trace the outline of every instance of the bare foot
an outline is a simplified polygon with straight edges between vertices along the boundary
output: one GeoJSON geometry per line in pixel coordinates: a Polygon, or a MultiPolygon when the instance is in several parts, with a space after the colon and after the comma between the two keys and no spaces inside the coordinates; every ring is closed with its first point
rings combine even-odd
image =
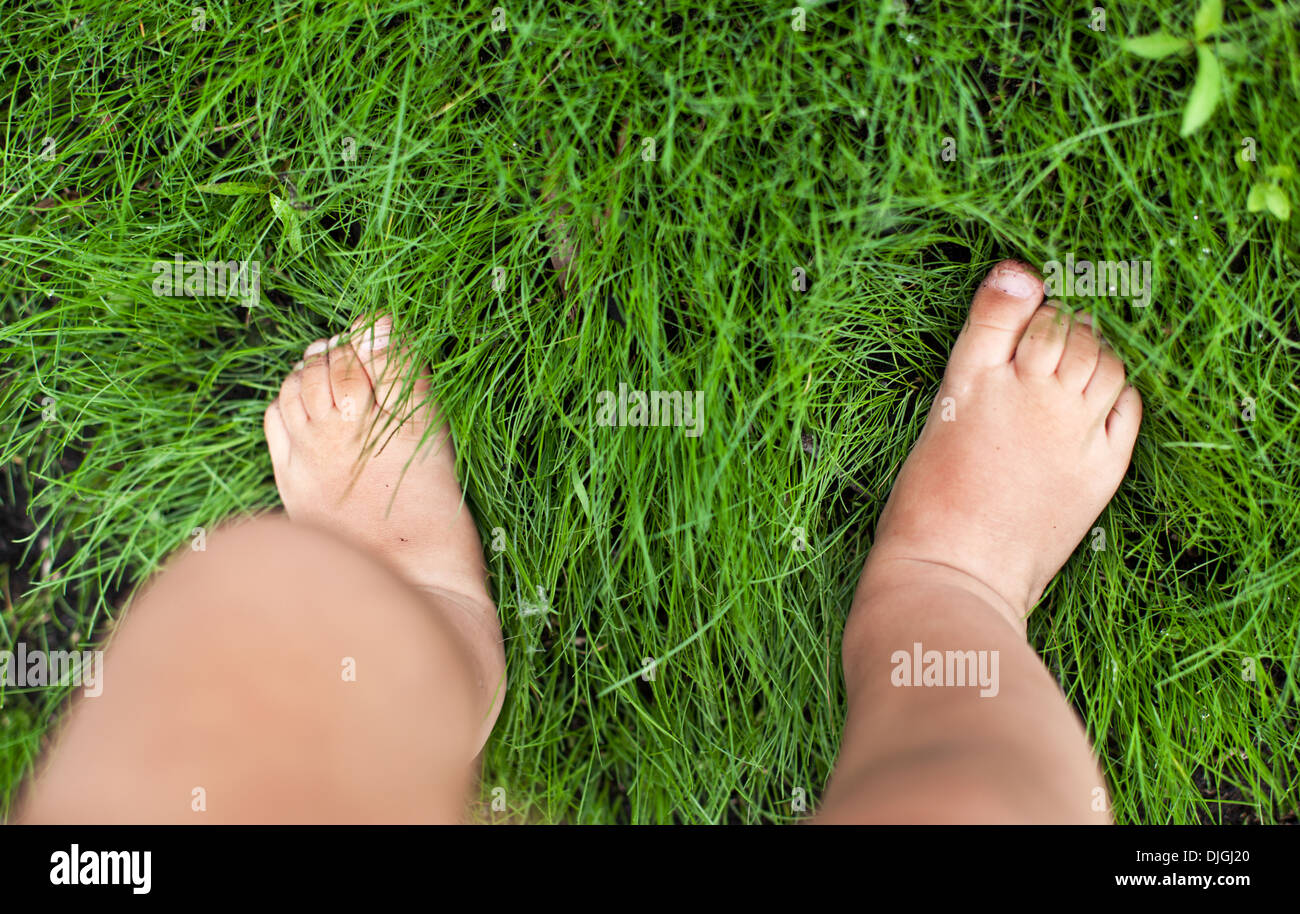
{"type": "Polygon", "coordinates": [[[313,342],[288,376],[278,397],[266,411],[264,425],[278,489],[290,520],[322,526],[356,542],[385,561],[408,582],[432,595],[434,611],[444,612],[474,656],[489,709],[482,738],[485,742],[504,698],[505,673],[501,631],[495,607],[488,592],[481,542],[455,473],[455,457],[449,429],[430,400],[427,372],[390,340],[391,319],[384,316],[368,327],[356,323],[352,341],[341,337],[313,342]],[[410,396],[399,418],[392,414],[408,387],[410,396]]]}
{"type": "Polygon", "coordinates": [[[1048,584],[1114,494],[1129,463],[1141,418],[1141,397],[1126,382],[1122,361],[1098,338],[1086,314],[1071,320],[1043,301],[1043,282],[1024,265],[1006,260],[994,267],[976,292],[968,319],[956,342],[925,428],[900,472],[880,521],[858,591],[889,586],[926,574],[941,575],[979,595],[1023,632],[1024,620],[1048,584]]]}

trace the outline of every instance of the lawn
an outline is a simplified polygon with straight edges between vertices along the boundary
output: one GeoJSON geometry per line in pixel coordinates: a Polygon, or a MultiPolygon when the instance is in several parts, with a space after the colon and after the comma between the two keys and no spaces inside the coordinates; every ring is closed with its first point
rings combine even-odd
{"type": "MultiPolygon", "coordinates": [[[[1146,306],[1112,295],[1064,299],[1092,310],[1146,400],[1145,423],[1121,490],[1030,617],[1029,636],[1097,741],[1119,822],[1295,822],[1300,804],[1300,385],[1300,253],[1286,202],[1300,200],[1293,153],[1300,125],[1300,6],[1232,0],[1221,27],[1193,49],[1194,5],[1107,3],[1103,31],[1087,4],[946,3],[692,4],[230,3],[18,3],[0,10],[0,109],[4,120],[0,229],[0,648],[98,643],[152,568],[228,516],[278,507],[260,417],[303,347],[366,312],[386,310],[434,371],[436,395],[449,414],[506,634],[510,695],[486,754],[481,797],[498,818],[580,822],[792,822],[822,794],[836,753],[844,707],[838,642],[882,501],[921,424],[976,283],[997,259],[1150,261],[1155,290],[1146,306]],[[602,392],[627,389],[702,392],[700,427],[612,427],[596,421],[602,392]],[[154,262],[257,261],[260,295],[156,296],[154,262]],[[1122,42],[1160,29],[1186,40],[1171,55],[1149,60],[1122,42]],[[1182,136],[1187,106],[1213,104],[1206,120],[1182,136]]],[[[7,689],[0,710],[0,815],[66,706],[67,689],[7,689]]]]}

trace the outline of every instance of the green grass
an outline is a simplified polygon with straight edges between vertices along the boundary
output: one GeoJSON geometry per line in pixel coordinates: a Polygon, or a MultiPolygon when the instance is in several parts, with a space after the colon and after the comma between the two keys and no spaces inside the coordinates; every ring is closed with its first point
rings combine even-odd
{"type": "MultiPolygon", "coordinates": [[[[1294,223],[1246,210],[1250,187],[1269,166],[1293,166],[1300,95],[1300,8],[1232,1],[1221,37],[1244,45],[1246,61],[1225,64],[1228,93],[1206,127],[1178,138],[1196,57],[1147,61],[1119,49],[1120,39],[1159,28],[1189,35],[1192,10],[1162,11],[1167,4],[1108,3],[1104,33],[1078,4],[916,3],[909,12],[808,5],[806,31],[794,31],[788,4],[592,4],[588,10],[507,4],[507,31],[491,31],[492,4],[213,3],[195,32],[188,0],[128,15],[119,3],[12,3],[0,13],[0,95],[4,148],[0,226],[0,478],[4,504],[32,520],[10,534],[0,574],[0,645],[99,641],[134,586],[199,528],[278,505],[261,429],[261,412],[306,344],[368,311],[388,309],[434,371],[458,443],[460,470],[484,539],[507,640],[510,695],[486,756],[483,799],[502,787],[510,814],[573,822],[792,822],[795,789],[819,797],[836,753],[844,703],[838,656],[843,620],[883,497],[917,433],[976,282],[998,258],[1153,259],[1157,287],[1148,309],[1109,297],[1087,300],[1144,396],[1147,414],[1129,474],[1102,520],[1106,549],[1078,549],[1031,619],[1030,638],[1088,723],[1123,822],[1294,821],[1300,801],[1297,708],[1300,553],[1300,276],[1294,223]],[[154,297],[150,264],[179,252],[189,259],[259,259],[263,298],[250,312],[234,299],[154,297]],[[704,391],[704,434],[596,426],[596,394],[618,387],[704,391]],[[279,175],[295,185],[302,249],[295,251],[265,192],[226,197],[196,189],[214,181],[260,182],[292,200],[279,175]],[[568,204],[579,249],[562,298],[545,231],[557,205],[568,204]],[[1246,135],[1256,140],[1259,161],[1246,173],[1233,160],[1246,135]],[[542,587],[550,610],[521,618],[542,587]],[[638,677],[644,657],[660,658],[652,683],[638,677]]],[[[58,717],[62,692],[8,690],[0,714],[0,813],[58,717]]]]}

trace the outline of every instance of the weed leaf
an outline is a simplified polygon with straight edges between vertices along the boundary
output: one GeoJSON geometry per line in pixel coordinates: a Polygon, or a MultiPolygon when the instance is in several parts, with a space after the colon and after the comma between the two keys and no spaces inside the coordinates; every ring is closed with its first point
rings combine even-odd
{"type": "Polygon", "coordinates": [[[1201,41],[1216,32],[1222,24],[1223,12],[1223,0],[1203,0],[1196,14],[1194,21],[1194,33],[1196,41],[1201,41]]]}
{"type": "Polygon", "coordinates": [[[1269,212],[1282,221],[1287,221],[1291,213],[1291,207],[1285,191],[1277,184],[1271,184],[1264,189],[1264,201],[1269,212]]]}
{"type": "Polygon", "coordinates": [[[571,479],[574,489],[575,494],[587,518],[592,519],[589,497],[585,487],[578,473],[576,466],[571,466],[570,471],[571,479]]]}
{"type": "Polygon", "coordinates": [[[1122,40],[1121,47],[1126,50],[1148,59],[1160,59],[1190,47],[1189,41],[1173,36],[1161,31],[1147,35],[1122,40]]]}
{"type": "Polygon", "coordinates": [[[248,182],[233,181],[229,182],[209,183],[198,185],[195,189],[201,192],[230,196],[237,196],[257,194],[267,189],[267,184],[256,182],[248,182]]]}
{"type": "Polygon", "coordinates": [[[1222,42],[1217,44],[1216,49],[1219,56],[1225,60],[1235,63],[1240,63],[1245,61],[1247,56],[1245,48],[1241,44],[1234,42],[1222,42]]]}
{"type": "Polygon", "coordinates": [[[1180,134],[1183,138],[1188,136],[1208,121],[1218,103],[1221,94],[1222,84],[1221,68],[1213,52],[1205,45],[1197,45],[1198,69],[1196,79],[1185,109],[1180,134]]]}
{"type": "Polygon", "coordinates": [[[1260,183],[1252,186],[1247,198],[1247,207],[1248,211],[1253,213],[1262,211],[1265,207],[1265,193],[1268,185],[1260,183]]]}
{"type": "Polygon", "coordinates": [[[286,201],[274,194],[270,194],[270,200],[274,214],[281,219],[284,225],[284,235],[293,251],[297,253],[302,253],[302,245],[300,219],[298,212],[286,201]]]}

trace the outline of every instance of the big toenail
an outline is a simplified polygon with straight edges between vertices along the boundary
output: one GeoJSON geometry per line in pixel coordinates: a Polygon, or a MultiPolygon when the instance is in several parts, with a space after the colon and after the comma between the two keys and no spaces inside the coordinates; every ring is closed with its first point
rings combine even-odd
{"type": "Polygon", "coordinates": [[[989,284],[1003,293],[1018,298],[1028,298],[1036,292],[1036,285],[1033,278],[1023,271],[999,267],[992,272],[989,277],[989,284]]]}
{"type": "Polygon", "coordinates": [[[318,340],[310,344],[305,353],[306,356],[312,356],[324,352],[327,347],[326,341],[318,340]]]}

